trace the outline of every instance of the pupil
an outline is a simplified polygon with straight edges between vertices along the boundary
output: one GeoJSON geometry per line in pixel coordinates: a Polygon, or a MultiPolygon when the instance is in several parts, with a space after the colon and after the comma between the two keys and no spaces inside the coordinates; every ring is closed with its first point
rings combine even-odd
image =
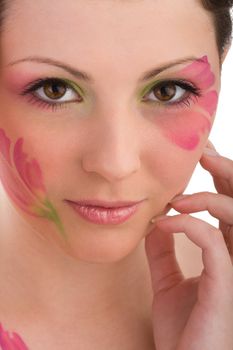
{"type": "Polygon", "coordinates": [[[176,93],[176,89],[174,85],[170,84],[171,85],[167,84],[167,85],[162,86],[158,88],[156,96],[158,98],[166,101],[174,97],[176,93]]]}
{"type": "Polygon", "coordinates": [[[66,87],[64,85],[56,83],[47,83],[44,88],[45,93],[49,98],[54,99],[60,98],[64,95],[66,91],[66,87]]]}

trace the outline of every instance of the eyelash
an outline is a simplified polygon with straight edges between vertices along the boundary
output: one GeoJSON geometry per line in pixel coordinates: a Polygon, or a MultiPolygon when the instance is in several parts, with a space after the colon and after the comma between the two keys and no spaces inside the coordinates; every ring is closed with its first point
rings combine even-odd
{"type": "Polygon", "coordinates": [[[62,102],[49,102],[44,100],[40,98],[35,95],[35,92],[42,87],[47,83],[54,84],[63,84],[67,89],[67,87],[77,93],[73,87],[64,80],[63,80],[59,78],[48,77],[43,79],[39,79],[33,82],[26,86],[26,87],[20,94],[20,95],[29,97],[28,102],[32,103],[33,104],[39,105],[39,107],[47,108],[51,109],[55,111],[59,108],[65,108],[67,104],[71,102],[72,101],[62,102]]]}
{"type": "MultiPolygon", "coordinates": [[[[169,102],[149,101],[144,102],[163,108],[182,108],[185,106],[190,107],[191,101],[197,100],[198,98],[202,96],[201,90],[198,87],[191,84],[186,81],[179,79],[174,80],[165,80],[159,83],[153,85],[146,94],[147,95],[152,92],[156,88],[166,86],[166,84],[173,84],[187,91],[188,95],[174,102],[169,102]]],[[[35,93],[39,88],[43,87],[46,83],[55,84],[63,84],[65,87],[70,89],[77,93],[73,87],[65,81],[61,79],[57,78],[48,78],[43,79],[39,79],[28,85],[20,94],[20,95],[24,96],[28,95],[30,103],[39,105],[41,107],[45,108],[49,108],[55,111],[59,108],[65,108],[67,104],[76,101],[54,102],[49,102],[42,99],[36,96],[35,93]]]]}
{"type": "Polygon", "coordinates": [[[146,103],[148,103],[152,105],[155,105],[164,109],[177,108],[190,107],[191,101],[195,103],[202,95],[202,91],[196,86],[181,79],[177,79],[173,80],[165,80],[152,86],[146,94],[147,95],[152,92],[156,88],[160,88],[165,86],[168,84],[173,84],[181,88],[187,92],[189,93],[184,97],[182,97],[176,101],[172,102],[168,102],[154,101],[146,101],[146,103]]]}

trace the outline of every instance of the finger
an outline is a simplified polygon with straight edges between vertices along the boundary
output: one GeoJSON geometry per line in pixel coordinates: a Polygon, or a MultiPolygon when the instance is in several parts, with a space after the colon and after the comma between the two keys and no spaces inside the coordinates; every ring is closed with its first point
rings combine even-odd
{"type": "Polygon", "coordinates": [[[207,142],[206,147],[212,149],[216,151],[216,149],[213,143],[208,139],[207,142]]]}
{"type": "Polygon", "coordinates": [[[214,156],[204,152],[200,161],[201,166],[206,170],[210,172],[213,177],[215,186],[217,190],[219,193],[228,194],[232,196],[233,196],[233,162],[232,160],[225,157],[219,156],[221,155],[214,156]]]}
{"type": "Polygon", "coordinates": [[[146,236],[145,241],[145,248],[147,256],[150,269],[152,285],[153,291],[155,295],[161,291],[167,290],[176,283],[178,283],[184,279],[184,277],[177,261],[175,253],[175,244],[173,235],[168,235],[161,231],[156,227],[150,234],[146,236]]]}
{"type": "Polygon", "coordinates": [[[209,171],[213,178],[214,185],[218,193],[220,193],[228,195],[233,196],[232,185],[232,181],[229,181],[228,177],[224,178],[219,175],[217,175],[217,172],[214,173],[213,169],[209,168],[209,166],[213,166],[213,162],[209,161],[205,159],[204,161],[203,158],[200,162],[200,163],[205,170],[209,171]]]}
{"type": "Polygon", "coordinates": [[[176,210],[182,213],[191,213],[203,211],[207,210],[212,216],[224,222],[228,225],[233,225],[233,198],[222,194],[218,194],[209,192],[201,192],[190,195],[187,195],[182,198],[176,197],[170,202],[171,206],[176,210]]]}
{"type": "Polygon", "coordinates": [[[233,226],[228,225],[223,222],[220,221],[219,224],[219,228],[223,234],[226,246],[227,246],[229,253],[231,257],[231,259],[233,264],[233,226]]]}
{"type": "Polygon", "coordinates": [[[178,199],[174,198],[174,202],[171,202],[171,206],[176,210],[181,213],[192,213],[207,210],[211,215],[219,220],[219,227],[222,233],[228,250],[232,260],[233,256],[233,243],[231,235],[233,224],[233,198],[223,195],[207,192],[202,192],[191,195],[183,196],[183,199],[178,199]]]}
{"type": "Polygon", "coordinates": [[[201,220],[186,214],[175,215],[166,219],[156,222],[156,226],[161,230],[167,233],[175,233],[184,232],[191,241],[195,244],[202,249],[202,257],[205,273],[208,276],[213,280],[221,283],[232,274],[232,266],[231,259],[224,241],[221,231],[209,224],[201,220]]]}
{"type": "Polygon", "coordinates": [[[220,178],[214,177],[213,176],[214,185],[218,193],[227,195],[233,197],[233,195],[232,186],[225,180],[220,178]]]}

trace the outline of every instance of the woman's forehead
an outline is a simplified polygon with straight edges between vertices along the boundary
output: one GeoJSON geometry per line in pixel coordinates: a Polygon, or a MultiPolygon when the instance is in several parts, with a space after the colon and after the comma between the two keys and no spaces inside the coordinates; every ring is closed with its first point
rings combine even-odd
{"type": "Polygon", "coordinates": [[[92,67],[94,62],[105,67],[106,72],[114,66],[116,71],[130,62],[136,67],[138,64],[145,67],[192,55],[199,56],[203,53],[207,53],[207,46],[215,45],[215,36],[210,17],[208,13],[204,11],[199,2],[195,1],[180,0],[175,1],[167,0],[86,0],[46,1],[16,0],[9,12],[5,24],[8,29],[2,32],[2,59],[7,63],[12,60],[18,60],[28,56],[44,56],[57,59],[75,66],[77,62],[87,69],[92,67]]]}
{"type": "Polygon", "coordinates": [[[204,10],[198,1],[194,0],[189,1],[187,6],[187,0],[116,0],[74,0],[58,1],[54,0],[50,1],[44,0],[37,1],[25,0],[15,0],[15,5],[12,6],[12,11],[8,11],[9,25],[6,35],[13,31],[21,39],[26,38],[23,42],[30,38],[34,37],[35,46],[39,44],[35,39],[47,39],[47,41],[55,39],[55,44],[60,42],[65,46],[75,42],[88,44],[94,41],[96,46],[100,46],[104,43],[120,44],[123,46],[130,42],[132,46],[140,46],[143,42],[152,41],[155,46],[164,39],[172,42],[178,37],[184,39],[190,34],[194,37],[204,30],[212,24],[208,12],[204,10]],[[195,22],[195,26],[191,25],[195,22]]]}

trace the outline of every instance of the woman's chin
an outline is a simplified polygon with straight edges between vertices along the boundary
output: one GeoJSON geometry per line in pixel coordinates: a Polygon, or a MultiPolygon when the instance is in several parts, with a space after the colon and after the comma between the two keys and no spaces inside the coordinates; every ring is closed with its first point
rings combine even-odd
{"type": "Polygon", "coordinates": [[[13,203],[11,203],[22,219],[24,234],[27,230],[28,239],[33,240],[47,251],[48,254],[70,259],[74,261],[93,263],[112,263],[120,261],[136,253],[138,247],[143,244],[143,240],[151,232],[153,225],[149,222],[153,215],[149,215],[147,210],[143,211],[138,218],[132,218],[122,224],[116,225],[97,225],[89,222],[81,218],[77,220],[69,220],[65,212],[60,211],[64,230],[59,229],[59,225],[52,221],[45,218],[34,217],[24,212],[13,203]]]}
{"type": "Polygon", "coordinates": [[[138,246],[143,243],[143,239],[146,234],[143,230],[135,229],[131,227],[121,229],[113,229],[111,228],[103,230],[90,230],[82,231],[82,233],[77,233],[75,238],[73,234],[64,250],[69,256],[75,260],[93,263],[112,263],[120,261],[133,254],[136,253],[138,246]]]}

